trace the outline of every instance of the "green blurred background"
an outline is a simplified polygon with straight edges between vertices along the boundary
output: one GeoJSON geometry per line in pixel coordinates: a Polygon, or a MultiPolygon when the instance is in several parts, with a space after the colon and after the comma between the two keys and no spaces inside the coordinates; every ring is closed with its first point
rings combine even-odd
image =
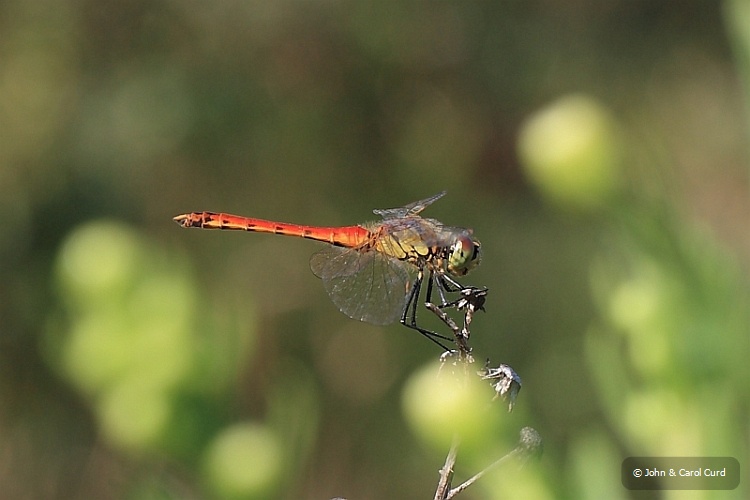
{"type": "Polygon", "coordinates": [[[747,107],[750,90],[750,1],[462,2],[20,1],[0,1],[0,206],[5,214],[0,243],[0,480],[3,498],[431,498],[447,450],[433,445],[403,410],[420,371],[440,354],[433,344],[397,325],[379,328],[350,320],[336,310],[307,264],[318,243],[261,235],[180,230],[170,218],[192,210],[223,211],[293,222],[330,225],[372,221],[372,208],[392,208],[447,189],[449,193],[425,213],[450,225],[472,227],[483,244],[484,263],[463,281],[491,289],[485,313],[477,315],[471,332],[476,357],[512,365],[525,382],[512,415],[492,406],[492,432],[458,456],[457,481],[513,448],[521,426],[534,426],[544,438],[545,456],[524,473],[502,468],[465,492],[463,498],[749,498],[750,348],[750,208],[747,107]],[[736,456],[746,476],[738,490],[720,492],[629,493],[620,483],[620,463],[626,456],[736,456]]]}

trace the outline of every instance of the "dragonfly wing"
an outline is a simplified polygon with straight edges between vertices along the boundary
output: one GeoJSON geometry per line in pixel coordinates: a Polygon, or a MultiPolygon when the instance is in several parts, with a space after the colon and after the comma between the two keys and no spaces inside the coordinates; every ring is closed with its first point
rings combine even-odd
{"type": "Polygon", "coordinates": [[[410,278],[406,264],[375,251],[362,252],[352,249],[331,246],[322,249],[311,257],[311,268],[314,274],[322,279],[325,289],[336,306],[345,314],[351,318],[377,325],[390,324],[400,319],[404,309],[410,278]]]}
{"type": "Polygon", "coordinates": [[[376,209],[372,212],[379,215],[384,219],[389,219],[405,217],[418,214],[428,206],[445,195],[448,191],[442,191],[442,192],[425,199],[414,202],[400,208],[384,209],[376,209]]]}

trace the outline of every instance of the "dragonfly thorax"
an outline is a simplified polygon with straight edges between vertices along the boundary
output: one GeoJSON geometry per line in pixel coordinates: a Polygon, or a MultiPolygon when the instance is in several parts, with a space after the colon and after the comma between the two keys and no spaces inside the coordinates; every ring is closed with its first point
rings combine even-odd
{"type": "Polygon", "coordinates": [[[463,234],[457,237],[455,241],[448,250],[447,261],[447,271],[456,276],[463,276],[473,269],[478,266],[481,260],[481,245],[479,241],[470,237],[468,234],[463,234]]]}

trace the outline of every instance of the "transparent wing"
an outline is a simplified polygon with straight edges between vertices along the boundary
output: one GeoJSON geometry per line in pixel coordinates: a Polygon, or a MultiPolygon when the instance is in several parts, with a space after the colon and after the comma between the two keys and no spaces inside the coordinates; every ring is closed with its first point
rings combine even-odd
{"type": "Polygon", "coordinates": [[[410,281],[409,265],[386,256],[376,251],[361,252],[355,249],[330,246],[322,249],[311,257],[311,268],[314,274],[321,279],[327,292],[334,303],[343,313],[352,318],[377,325],[391,324],[399,319],[402,314],[410,281]]]}
{"type": "Polygon", "coordinates": [[[428,206],[445,195],[447,191],[442,192],[428,198],[411,203],[403,207],[388,209],[376,209],[372,212],[379,215],[385,219],[389,219],[405,217],[418,214],[428,206]]]}

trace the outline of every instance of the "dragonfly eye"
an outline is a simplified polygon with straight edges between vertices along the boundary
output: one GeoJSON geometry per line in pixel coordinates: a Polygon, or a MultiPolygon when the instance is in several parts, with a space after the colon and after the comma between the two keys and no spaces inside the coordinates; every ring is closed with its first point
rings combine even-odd
{"type": "Polygon", "coordinates": [[[471,238],[467,235],[459,236],[451,249],[448,259],[447,270],[452,274],[458,276],[463,276],[476,267],[481,262],[480,242],[471,238]]]}

